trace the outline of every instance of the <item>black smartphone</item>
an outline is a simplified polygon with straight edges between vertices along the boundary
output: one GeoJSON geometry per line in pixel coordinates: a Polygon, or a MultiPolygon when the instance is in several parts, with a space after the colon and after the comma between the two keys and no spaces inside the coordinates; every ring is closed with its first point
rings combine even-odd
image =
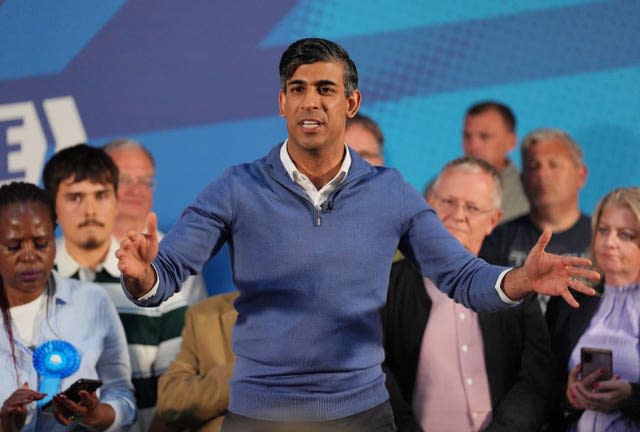
{"type": "MultiPolygon", "coordinates": [[[[63,394],[72,401],[76,403],[80,401],[79,391],[84,390],[90,393],[95,391],[103,384],[101,380],[92,379],[80,378],[73,383],[65,390],[61,393],[63,394]]],[[[52,399],[41,407],[43,411],[51,411],[53,408],[53,400],[52,399]]]]}
{"type": "Polygon", "coordinates": [[[612,351],[608,349],[603,349],[587,347],[581,347],[581,375],[583,379],[592,373],[600,369],[604,369],[604,373],[597,380],[607,380],[611,379],[613,375],[612,370],[612,351]]]}

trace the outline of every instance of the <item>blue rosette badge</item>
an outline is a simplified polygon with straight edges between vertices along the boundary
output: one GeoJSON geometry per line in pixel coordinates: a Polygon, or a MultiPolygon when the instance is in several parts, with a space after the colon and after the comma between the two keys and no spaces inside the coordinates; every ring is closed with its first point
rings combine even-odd
{"type": "Polygon", "coordinates": [[[37,403],[39,407],[52,399],[54,395],[60,392],[60,387],[61,379],[69,376],[79,369],[81,360],[81,356],[78,350],[69,342],[62,340],[50,340],[39,345],[35,350],[33,354],[33,365],[39,376],[39,380],[38,391],[48,395],[37,403]]]}

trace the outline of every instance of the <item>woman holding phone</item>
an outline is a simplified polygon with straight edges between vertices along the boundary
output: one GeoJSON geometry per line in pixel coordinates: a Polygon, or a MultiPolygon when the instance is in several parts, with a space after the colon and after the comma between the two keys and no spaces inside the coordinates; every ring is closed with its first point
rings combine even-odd
{"type": "Polygon", "coordinates": [[[135,401],[130,380],[131,371],[124,332],[116,311],[105,292],[97,285],[62,278],[52,271],[55,254],[55,209],[47,193],[33,184],[16,182],[0,187],[0,306],[3,327],[0,331],[0,412],[1,430],[6,432],[34,430],[52,432],[81,429],[99,430],[121,430],[131,424],[135,417],[135,401]],[[79,390],[77,402],[64,395],[54,395],[52,410],[42,410],[37,402],[51,397],[42,391],[42,385],[54,379],[53,393],[68,388],[79,379],[101,380],[100,398],[95,391],[79,390]],[[56,368],[66,361],[69,366],[65,377],[56,368]],[[54,351],[62,347],[68,351],[54,351]],[[47,361],[39,361],[43,354],[47,361]]]}
{"type": "Polygon", "coordinates": [[[555,420],[555,430],[588,431],[640,431],[640,210],[640,187],[616,189],[603,198],[596,208],[592,222],[592,250],[594,261],[604,277],[599,296],[589,298],[582,296],[578,310],[567,307],[556,301],[551,303],[547,314],[554,352],[559,360],[561,386],[564,390],[565,412],[555,420]],[[586,361],[596,357],[591,353],[606,349],[612,352],[612,378],[607,378],[606,361],[592,372],[586,373],[586,365],[580,365],[582,348],[595,348],[582,358],[586,361]]]}

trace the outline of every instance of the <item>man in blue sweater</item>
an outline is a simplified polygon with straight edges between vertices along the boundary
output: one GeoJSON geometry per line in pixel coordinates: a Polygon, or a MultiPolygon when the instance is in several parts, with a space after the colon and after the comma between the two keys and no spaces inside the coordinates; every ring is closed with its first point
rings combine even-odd
{"type": "MultiPolygon", "coordinates": [[[[356,66],[341,46],[323,39],[302,39],[286,48],[280,63],[279,113],[287,119],[288,139],[255,162],[232,167],[197,196],[159,246],[156,235],[130,232],[118,252],[125,290],[137,305],[157,305],[175,293],[184,279],[198,271],[227,241],[239,296],[234,304],[239,314],[233,334],[233,348],[237,358],[232,379],[229,409],[222,431],[395,431],[381,364],[384,358],[379,312],[385,301],[390,267],[396,249],[446,294],[475,311],[507,307],[533,291],[562,296],[577,307],[566,285],[591,295],[594,291],[573,278],[598,278],[596,273],[577,266],[589,266],[588,259],[550,255],[543,251],[551,233],[544,233],[523,268],[513,269],[491,266],[473,256],[443,228],[435,213],[395,169],[373,167],[344,145],[345,123],[357,113],[361,101],[356,66]]],[[[146,233],[155,233],[156,215],[150,214],[146,233]]]]}

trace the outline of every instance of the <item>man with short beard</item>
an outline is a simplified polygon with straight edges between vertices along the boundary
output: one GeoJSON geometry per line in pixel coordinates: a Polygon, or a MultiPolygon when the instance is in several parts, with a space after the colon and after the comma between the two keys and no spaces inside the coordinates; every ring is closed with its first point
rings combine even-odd
{"type": "MultiPolygon", "coordinates": [[[[98,283],[108,292],[117,309],[125,330],[131,362],[138,412],[137,420],[131,430],[147,431],[152,423],[155,411],[157,379],[164,372],[179,350],[187,302],[186,294],[183,290],[161,306],[153,308],[141,308],[130,303],[120,287],[120,273],[115,253],[119,245],[113,234],[117,206],[118,170],[113,160],[102,150],[82,143],[62,150],[54,155],[45,166],[43,176],[45,189],[54,200],[58,221],[64,237],[57,238],[55,264],[58,271],[62,276],[98,283]]],[[[91,323],[79,323],[86,326],[91,323]]]]}

